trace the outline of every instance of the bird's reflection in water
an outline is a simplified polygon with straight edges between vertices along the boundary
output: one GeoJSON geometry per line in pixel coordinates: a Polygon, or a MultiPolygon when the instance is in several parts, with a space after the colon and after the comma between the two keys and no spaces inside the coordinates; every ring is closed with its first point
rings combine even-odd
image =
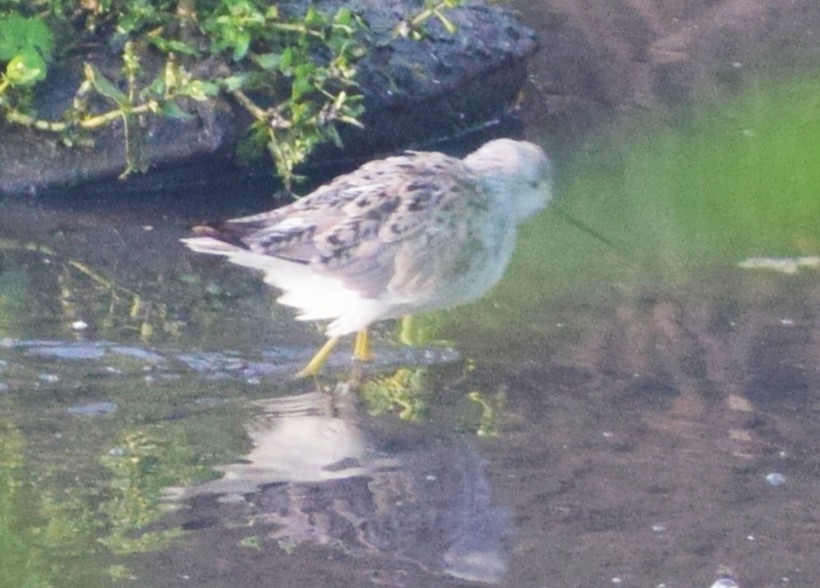
{"type": "Polygon", "coordinates": [[[505,571],[504,543],[512,527],[508,509],[493,505],[484,461],[467,442],[430,433],[425,427],[399,424],[384,432],[385,419],[359,419],[354,394],[340,389],[332,395],[315,392],[293,397],[268,399],[255,403],[261,413],[248,428],[253,447],[243,462],[220,467],[223,477],[191,488],[171,490],[174,499],[189,501],[193,515],[214,519],[214,513],[194,512],[201,508],[220,509],[220,503],[242,504],[244,514],[257,530],[264,524],[266,542],[289,548],[307,544],[331,546],[353,555],[378,554],[420,566],[428,571],[480,582],[499,582],[505,571]]]}

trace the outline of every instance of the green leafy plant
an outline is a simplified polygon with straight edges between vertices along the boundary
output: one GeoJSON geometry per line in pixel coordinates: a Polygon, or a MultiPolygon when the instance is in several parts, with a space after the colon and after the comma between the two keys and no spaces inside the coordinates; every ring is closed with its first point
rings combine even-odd
{"type": "Polygon", "coordinates": [[[5,69],[0,76],[0,96],[10,86],[26,88],[45,78],[47,73],[47,64],[52,58],[54,46],[54,38],[50,29],[41,19],[24,17],[17,12],[4,15],[0,13],[0,63],[6,62],[5,69]]]}
{"type": "Polygon", "coordinates": [[[277,6],[258,0],[234,0],[208,1],[44,0],[28,7],[14,0],[0,0],[0,67],[5,67],[0,82],[0,114],[6,121],[44,131],[57,132],[68,146],[85,141],[86,134],[120,121],[125,129],[127,164],[123,176],[145,168],[140,156],[139,118],[149,116],[188,117],[188,101],[204,101],[223,93],[231,96],[254,117],[244,152],[268,152],[286,186],[295,178],[294,170],[321,141],[341,142],[336,124],[360,124],[361,102],[355,91],[355,61],[364,54],[357,37],[362,23],[350,9],[343,7],[334,14],[324,14],[311,5],[303,15],[284,15],[277,6]],[[97,65],[87,64],[71,107],[57,120],[40,119],[30,106],[30,90],[47,75],[54,50],[54,31],[60,31],[68,47],[89,44],[122,45],[120,79],[104,74],[97,65]],[[141,64],[151,49],[164,55],[165,65],[150,78],[141,64]],[[213,67],[191,67],[207,60],[213,67]]]}
{"type": "Polygon", "coordinates": [[[364,52],[356,40],[356,32],[362,24],[349,9],[343,7],[333,15],[325,14],[310,6],[299,22],[285,20],[275,6],[259,7],[249,0],[223,1],[222,5],[204,25],[214,38],[212,50],[230,53],[232,59],[246,67],[241,74],[224,77],[220,82],[255,119],[249,133],[250,144],[265,147],[275,163],[278,174],[287,181],[294,177],[294,167],[303,161],[318,143],[325,141],[341,142],[335,122],[360,125],[358,118],[362,112],[360,98],[349,92],[355,85],[355,62],[364,52]],[[270,101],[270,96],[254,99],[249,96],[266,86],[282,87],[278,100],[270,101]]]}

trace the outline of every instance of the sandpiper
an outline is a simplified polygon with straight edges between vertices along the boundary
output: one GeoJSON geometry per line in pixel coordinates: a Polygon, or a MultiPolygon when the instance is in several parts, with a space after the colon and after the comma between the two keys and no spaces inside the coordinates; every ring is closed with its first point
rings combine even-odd
{"type": "Polygon", "coordinates": [[[531,142],[497,138],[461,159],[437,152],[412,151],[367,163],[351,173],[339,177],[291,204],[275,210],[193,229],[196,236],[181,240],[193,251],[226,256],[230,262],[263,271],[265,282],[285,291],[277,302],[298,309],[300,320],[331,320],[325,332],[330,338],[297,376],[316,375],[341,336],[356,332],[355,359],[369,358],[367,327],[374,322],[462,304],[479,299],[502,277],[514,250],[518,225],[545,207],[551,198],[551,165],[543,150],[531,142]]]}

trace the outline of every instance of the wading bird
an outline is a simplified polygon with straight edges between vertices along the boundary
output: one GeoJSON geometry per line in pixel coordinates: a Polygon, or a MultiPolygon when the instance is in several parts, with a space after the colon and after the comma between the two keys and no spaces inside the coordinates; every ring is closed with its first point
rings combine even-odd
{"type": "Polygon", "coordinates": [[[363,361],[370,356],[366,329],[372,322],[455,306],[479,299],[502,277],[514,249],[518,225],[544,207],[551,198],[551,165],[543,150],[533,143],[508,139],[492,140],[462,159],[435,152],[411,151],[369,163],[324,185],[290,205],[267,212],[194,229],[195,236],[181,240],[194,251],[228,257],[229,262],[263,271],[265,282],[285,291],[277,302],[298,309],[300,320],[331,320],[326,330],[329,339],[297,376],[317,374],[341,336],[357,332],[354,357],[363,361]]]}

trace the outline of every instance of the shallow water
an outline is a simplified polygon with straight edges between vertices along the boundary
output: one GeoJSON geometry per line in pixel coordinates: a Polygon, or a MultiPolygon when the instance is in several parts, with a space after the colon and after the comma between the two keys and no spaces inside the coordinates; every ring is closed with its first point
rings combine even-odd
{"type": "Polygon", "coordinates": [[[730,101],[704,101],[681,121],[635,116],[561,158],[554,207],[525,228],[508,276],[484,301],[427,319],[423,346],[400,348],[392,324],[379,327],[375,363],[358,368],[341,349],[317,382],[289,379],[324,339],[316,326],[295,322],[254,275],[186,252],[176,241],[201,213],[156,200],[105,200],[71,208],[40,201],[0,203],[0,585],[5,586],[462,586],[485,584],[558,587],[623,586],[707,587],[726,577],[742,586],[812,586],[820,583],[820,366],[820,110],[820,84],[809,78],[758,82],[730,101]]]}

